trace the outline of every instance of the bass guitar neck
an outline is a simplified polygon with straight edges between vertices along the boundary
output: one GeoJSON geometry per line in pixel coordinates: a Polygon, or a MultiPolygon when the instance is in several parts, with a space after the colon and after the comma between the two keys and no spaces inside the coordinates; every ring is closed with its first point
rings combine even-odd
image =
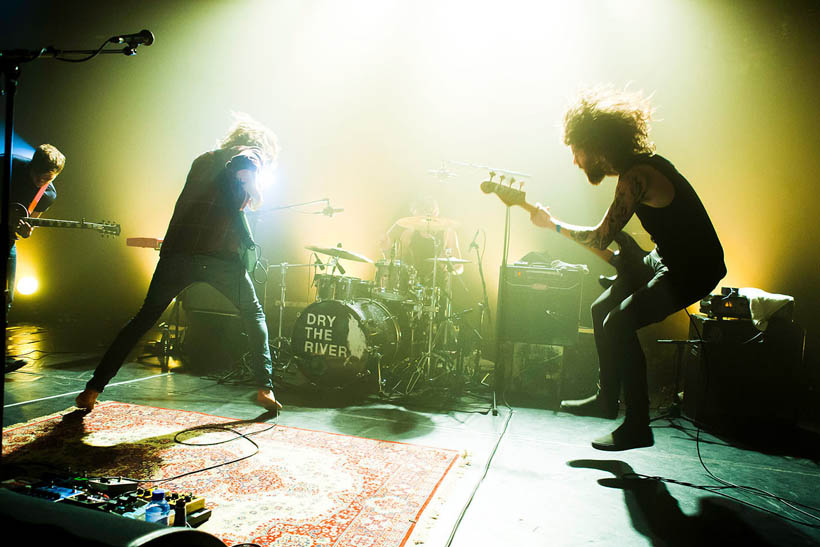
{"type": "MultiPolygon", "coordinates": [[[[481,188],[484,193],[495,193],[507,206],[519,206],[531,214],[538,212],[538,207],[526,201],[526,195],[522,190],[518,190],[511,187],[489,181],[485,181],[481,183],[481,188]]],[[[596,255],[607,263],[612,264],[613,259],[617,256],[615,252],[609,249],[599,249],[583,245],[583,247],[596,255]]]]}

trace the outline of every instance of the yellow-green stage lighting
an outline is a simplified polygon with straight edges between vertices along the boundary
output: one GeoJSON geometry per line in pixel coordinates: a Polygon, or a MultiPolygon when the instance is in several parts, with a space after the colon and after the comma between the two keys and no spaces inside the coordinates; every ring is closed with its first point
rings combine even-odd
{"type": "Polygon", "coordinates": [[[28,276],[20,278],[17,282],[16,287],[17,292],[22,295],[29,295],[33,294],[38,290],[39,286],[38,280],[33,277],[28,276]]]}

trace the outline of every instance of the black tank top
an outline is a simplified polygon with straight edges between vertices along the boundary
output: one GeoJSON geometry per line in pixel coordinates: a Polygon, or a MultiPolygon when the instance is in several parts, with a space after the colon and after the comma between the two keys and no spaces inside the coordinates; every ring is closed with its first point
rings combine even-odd
{"type": "Polygon", "coordinates": [[[664,263],[673,274],[681,274],[699,279],[719,280],[726,275],[723,250],[713,225],[700,199],[688,181],[677,170],[671,162],[658,155],[642,155],[636,157],[630,168],[642,164],[651,166],[663,174],[674,185],[675,195],[670,204],[660,209],[643,204],[638,206],[636,213],[645,230],[650,234],[664,263]]]}

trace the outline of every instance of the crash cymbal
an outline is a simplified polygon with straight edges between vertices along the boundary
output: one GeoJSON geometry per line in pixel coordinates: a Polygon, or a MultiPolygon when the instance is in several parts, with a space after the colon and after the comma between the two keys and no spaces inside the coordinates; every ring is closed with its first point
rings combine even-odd
{"type": "Polygon", "coordinates": [[[452,257],[442,257],[438,258],[432,258],[424,259],[428,262],[447,263],[452,265],[459,264],[464,264],[471,263],[471,261],[463,259],[452,257]]]}
{"type": "Polygon", "coordinates": [[[440,217],[424,216],[411,216],[401,218],[396,221],[396,224],[405,228],[426,231],[441,231],[450,228],[454,228],[458,226],[458,222],[454,220],[440,217]]]}
{"type": "Polygon", "coordinates": [[[316,246],[307,246],[304,248],[318,253],[336,257],[342,259],[368,263],[373,264],[373,260],[361,254],[338,247],[325,248],[316,246]]]}

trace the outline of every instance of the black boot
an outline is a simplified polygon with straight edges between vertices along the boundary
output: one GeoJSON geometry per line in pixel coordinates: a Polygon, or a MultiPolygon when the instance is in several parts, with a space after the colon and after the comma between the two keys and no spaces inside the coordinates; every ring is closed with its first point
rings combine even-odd
{"type": "Polygon", "coordinates": [[[597,394],[585,399],[577,400],[567,400],[561,401],[560,410],[566,412],[579,416],[583,416],[596,417],[608,419],[613,419],[617,418],[619,410],[619,405],[617,400],[612,401],[601,396],[600,391],[597,394]]]}
{"type": "Polygon", "coordinates": [[[648,447],[654,445],[654,438],[650,427],[648,421],[638,420],[630,420],[628,416],[622,425],[609,434],[592,441],[592,447],[599,450],[608,451],[620,451],[643,447],[648,447]]]}
{"type": "Polygon", "coordinates": [[[28,364],[28,362],[22,359],[16,359],[11,357],[7,357],[5,363],[5,373],[13,372],[19,369],[28,364]]]}

